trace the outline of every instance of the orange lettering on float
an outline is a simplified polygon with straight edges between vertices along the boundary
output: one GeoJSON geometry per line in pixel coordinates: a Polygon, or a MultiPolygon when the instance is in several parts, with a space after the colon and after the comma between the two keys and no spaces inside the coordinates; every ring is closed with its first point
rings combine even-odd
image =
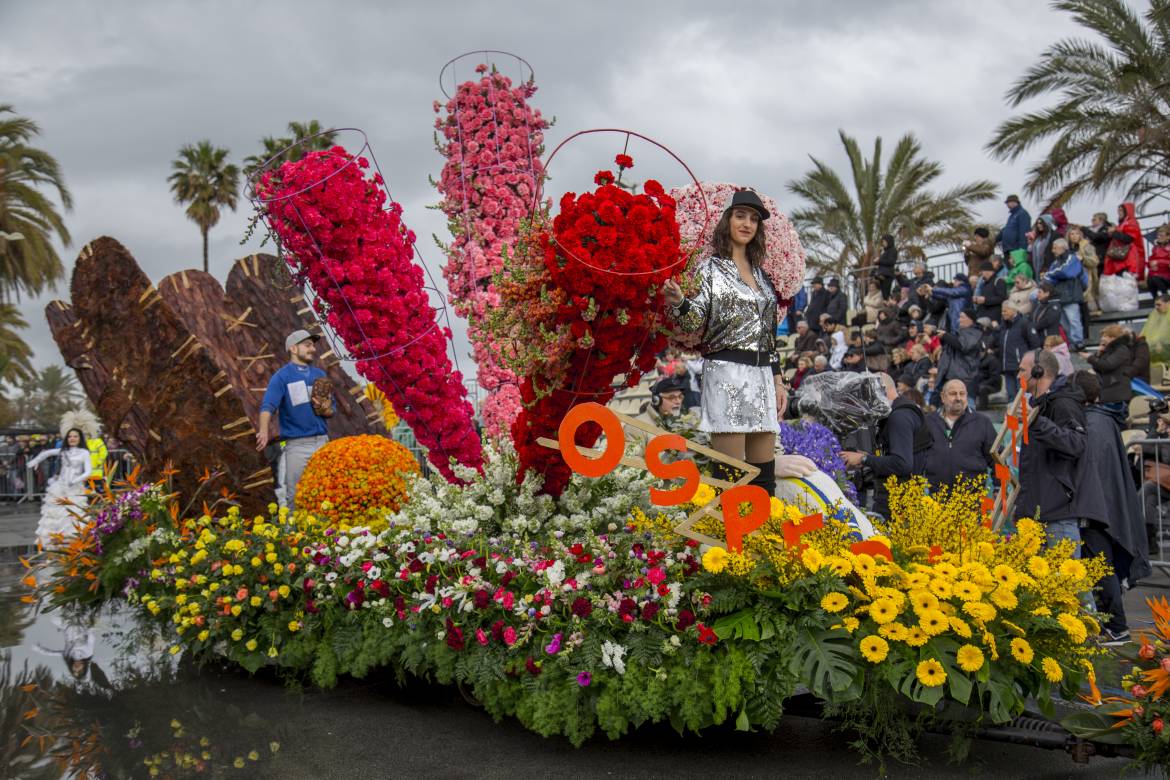
{"type": "Polygon", "coordinates": [[[762,526],[770,517],[770,503],[768,494],[764,489],[756,485],[744,485],[726,489],[720,496],[728,551],[741,551],[743,537],[762,526]],[[739,506],[743,501],[751,504],[750,512],[746,516],[740,515],[739,506]]]}
{"type": "Polygon", "coordinates": [[[1020,419],[1012,415],[1005,416],[1005,425],[1011,432],[1011,445],[1013,465],[1018,465],[1017,436],[1020,429],[1020,419]]]}
{"type": "Polygon", "coordinates": [[[790,549],[801,551],[807,546],[799,541],[801,536],[821,528],[824,526],[823,516],[819,513],[802,518],[799,522],[782,524],[782,531],[786,546],[790,549]]]}
{"type": "Polygon", "coordinates": [[[599,478],[611,472],[620,462],[623,456],[625,441],[624,431],[620,422],[613,412],[601,405],[594,402],[586,402],[572,408],[563,419],[558,430],[558,440],[562,457],[572,470],[586,477],[599,478]],[[576,433],[580,426],[589,422],[594,422],[601,426],[605,437],[605,451],[596,459],[587,457],[580,453],[575,442],[576,433]]]}
{"type": "Polygon", "coordinates": [[[687,452],[687,440],[683,436],[675,434],[654,436],[647,444],[644,457],[647,469],[656,477],[666,480],[681,478],[685,480],[684,485],[668,490],[651,487],[649,491],[651,502],[657,506],[673,506],[687,502],[693,497],[700,483],[701,476],[695,463],[689,460],[681,460],[671,463],[664,463],[660,456],[665,449],[672,449],[681,452],[687,452]]]}
{"type": "Polygon", "coordinates": [[[995,499],[985,495],[981,500],[981,506],[984,517],[982,523],[983,527],[988,528],[992,528],[993,523],[992,522],[991,514],[994,510],[995,503],[995,499]]]}
{"type": "Polygon", "coordinates": [[[1008,484],[1011,478],[1011,470],[1006,466],[997,462],[995,465],[995,477],[1000,482],[999,503],[1006,513],[1007,503],[1007,490],[1008,484]]]}
{"type": "Polygon", "coordinates": [[[850,551],[856,554],[867,554],[874,558],[883,557],[892,563],[893,557],[890,548],[885,544],[876,540],[865,540],[851,545],[850,551]]]}
{"type": "Polygon", "coordinates": [[[932,545],[929,550],[927,558],[929,563],[935,563],[941,558],[943,551],[941,547],[937,545],[932,545]]]}

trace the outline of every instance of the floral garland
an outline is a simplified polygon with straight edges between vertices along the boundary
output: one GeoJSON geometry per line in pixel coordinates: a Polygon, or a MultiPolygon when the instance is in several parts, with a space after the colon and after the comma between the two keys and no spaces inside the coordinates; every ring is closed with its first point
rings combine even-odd
{"type": "Polygon", "coordinates": [[[447,216],[453,242],[445,248],[449,262],[442,268],[456,313],[467,318],[480,384],[488,393],[479,410],[488,435],[502,436],[521,409],[516,376],[499,361],[498,348],[482,325],[489,312],[501,304],[491,276],[501,270],[506,249],[515,243],[523,220],[531,214],[534,194],[545,173],[539,156],[543,153],[543,133],[551,124],[527,103],[537,89],[531,81],[515,86],[507,77],[481,64],[476,69],[481,78],[460,83],[453,98],[444,105],[434,102],[435,114],[445,109],[446,115],[435,120],[437,150],[447,159],[435,186],[443,197],[438,205],[447,216]]]}
{"type": "Polygon", "coordinates": [[[415,236],[401,221],[401,204],[388,201],[380,173],[367,180],[364,172],[370,165],[365,157],[354,158],[338,145],[265,173],[255,187],[264,202],[270,226],[279,237],[299,283],[309,283],[317,296],[314,305],[357,360],[355,369],[385,392],[427,451],[431,461],[444,475],[452,475],[450,459],[477,468],[482,464],[481,444],[472,423],[473,413],[459,372],[453,371],[446,350],[451,333],[439,325],[425,289],[423,270],[413,262],[415,236]]]}
{"type": "MultiPolygon", "coordinates": [[[[634,386],[654,364],[656,355],[665,347],[662,282],[679,274],[682,256],[674,202],[657,181],[647,180],[640,195],[616,185],[617,177],[609,170],[597,172],[595,192],[564,194],[550,232],[540,236],[548,286],[559,292],[553,330],[566,329],[573,345],[564,362],[549,362],[549,372],[540,369],[523,377],[520,394],[525,407],[512,426],[512,437],[519,455],[522,473],[534,470],[544,475],[546,491],[557,496],[568,482],[570,471],[559,454],[537,443],[539,437],[554,438],[565,413],[582,401],[606,402],[615,394],[614,379],[623,375],[625,386],[634,386]]],[[[578,433],[577,444],[591,446],[601,433],[599,427],[589,424],[578,433]]],[[[626,155],[618,155],[619,170],[632,167],[634,161],[626,155]]]]}
{"type": "Polygon", "coordinates": [[[387,511],[396,512],[407,500],[406,485],[407,475],[419,473],[418,463],[406,447],[382,436],[360,435],[332,440],[312,455],[297,486],[297,508],[313,513],[342,529],[361,524],[380,532],[387,511]]]}
{"type": "MultiPolygon", "coordinates": [[[[712,255],[711,235],[732,195],[744,187],[728,183],[703,182],[673,189],[671,195],[677,203],[677,218],[683,242],[694,252],[688,275],[684,276],[684,288],[689,289],[694,284],[692,275],[699,261],[712,255]]],[[[769,196],[760,193],[760,198],[770,213],[770,218],[762,223],[767,250],[762,268],[776,290],[779,301],[785,310],[803,282],[805,267],[805,253],[796,229],[769,196]]],[[[675,334],[671,338],[682,346],[695,346],[702,334],[675,334]]]]}

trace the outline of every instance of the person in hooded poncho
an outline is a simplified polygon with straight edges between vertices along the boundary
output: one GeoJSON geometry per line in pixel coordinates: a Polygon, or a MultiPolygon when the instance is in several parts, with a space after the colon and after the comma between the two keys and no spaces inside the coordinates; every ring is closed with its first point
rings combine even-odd
{"type": "Polygon", "coordinates": [[[1110,235],[1110,242],[1108,246],[1103,274],[1112,275],[1129,272],[1139,280],[1145,279],[1146,267],[1146,256],[1145,241],[1136,217],[1134,203],[1126,201],[1118,207],[1118,225],[1110,235]]]}
{"type": "MultiPolygon", "coordinates": [[[[1150,314],[1140,333],[1148,344],[1151,364],[1170,364],[1170,294],[1165,294],[1156,298],[1154,310],[1150,314]]],[[[1162,371],[1151,368],[1152,376],[1160,378],[1162,371]]]]}

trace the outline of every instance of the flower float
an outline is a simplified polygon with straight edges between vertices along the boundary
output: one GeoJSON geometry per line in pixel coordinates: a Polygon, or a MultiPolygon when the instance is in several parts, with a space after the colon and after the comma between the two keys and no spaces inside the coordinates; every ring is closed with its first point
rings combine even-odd
{"type": "Polygon", "coordinates": [[[451,460],[477,469],[481,464],[480,442],[472,423],[473,412],[459,372],[453,371],[446,351],[451,333],[438,324],[425,287],[423,269],[413,262],[415,236],[401,221],[401,204],[388,201],[381,174],[365,177],[370,162],[335,146],[265,172],[254,185],[258,201],[281,244],[299,283],[308,283],[316,294],[314,305],[318,313],[339,336],[356,361],[356,370],[392,399],[397,412],[409,424],[438,470],[452,479],[451,460]]]}
{"type": "Polygon", "coordinates": [[[418,463],[408,449],[399,443],[381,436],[361,435],[331,440],[311,457],[297,486],[297,507],[343,530],[359,524],[380,531],[385,525],[385,515],[398,511],[407,499],[406,484],[409,475],[419,473],[418,463]]]}
{"type": "MultiPolygon", "coordinates": [[[[1014,537],[1002,538],[985,526],[978,493],[967,488],[928,496],[921,481],[894,487],[894,520],[880,526],[882,555],[859,550],[853,529],[828,517],[814,524],[804,508],[773,499],[766,523],[743,539],[742,549],[703,548],[672,530],[694,506],[718,499],[713,489],[702,485],[687,505],[654,508],[645,500],[654,478],[622,465],[597,480],[574,476],[557,498],[544,493],[534,472],[517,481],[517,455],[489,448],[484,473],[456,465],[464,484],[412,476],[408,500],[380,532],[363,526],[341,531],[307,519],[294,525],[283,512],[246,518],[234,510],[187,519],[169,503],[140,502],[141,512],[106,535],[93,524],[105,501],[88,508],[86,539],[100,535],[104,553],[50,552],[61,565],[38,578],[45,598],[56,604],[123,597],[173,632],[173,651],[201,660],[225,658],[250,670],[268,664],[329,687],[343,674],[361,677],[380,665],[467,687],[494,717],[512,716],[542,735],[562,734],[578,745],[599,730],[613,739],[645,722],[668,722],[690,731],[733,720],[740,729],[776,727],[787,699],[801,685],[857,722],[908,728],[917,715],[903,703],[930,709],[947,702],[965,706],[986,723],[1005,723],[1021,713],[1029,696],[1047,710],[1058,695],[1071,696],[1087,673],[1097,626],[1076,595],[1090,588],[1106,567],[1101,559],[1076,560],[1069,542],[1044,549],[1043,528],[1022,520],[1014,537]]],[[[718,538],[723,529],[713,517],[707,532],[718,538]]]]}
{"type": "Polygon", "coordinates": [[[490,330],[484,329],[484,319],[501,303],[492,276],[502,269],[504,254],[519,236],[522,222],[530,216],[544,170],[540,158],[543,151],[543,133],[550,125],[528,102],[537,89],[531,80],[514,85],[510,78],[482,64],[476,68],[479,78],[459,84],[452,99],[434,106],[435,113],[446,112],[435,120],[436,146],[446,160],[436,187],[442,196],[439,206],[446,215],[454,241],[445,248],[448,259],[443,271],[456,312],[466,318],[478,368],[478,382],[488,392],[480,410],[488,435],[503,436],[521,408],[516,376],[501,362],[490,330]]]}

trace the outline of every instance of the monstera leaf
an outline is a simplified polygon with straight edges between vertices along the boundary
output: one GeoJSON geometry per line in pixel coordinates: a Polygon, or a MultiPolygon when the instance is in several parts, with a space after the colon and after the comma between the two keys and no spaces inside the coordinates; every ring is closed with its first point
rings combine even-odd
{"type": "Polygon", "coordinates": [[[859,670],[855,662],[856,654],[849,634],[842,629],[828,630],[805,627],[796,631],[790,670],[808,685],[813,694],[825,700],[837,702],[855,699],[861,694],[859,670]]]}

